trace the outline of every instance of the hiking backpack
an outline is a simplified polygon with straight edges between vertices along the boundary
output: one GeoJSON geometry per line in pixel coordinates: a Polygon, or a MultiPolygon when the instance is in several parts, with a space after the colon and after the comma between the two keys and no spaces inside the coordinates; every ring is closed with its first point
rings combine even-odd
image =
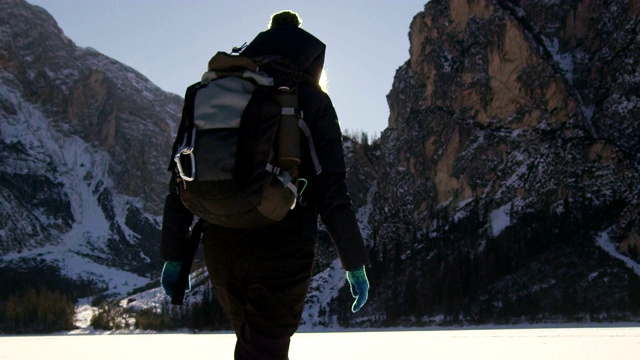
{"type": "Polygon", "coordinates": [[[298,107],[297,90],[301,74],[289,59],[277,56],[266,56],[254,58],[218,52],[209,63],[209,71],[204,74],[201,81],[187,88],[181,122],[173,148],[173,160],[170,169],[176,172],[183,204],[195,215],[210,223],[232,228],[248,229],[267,226],[283,219],[296,204],[299,182],[297,167],[300,162],[300,130],[307,138],[311,155],[317,174],[321,171],[309,130],[298,107]]]}

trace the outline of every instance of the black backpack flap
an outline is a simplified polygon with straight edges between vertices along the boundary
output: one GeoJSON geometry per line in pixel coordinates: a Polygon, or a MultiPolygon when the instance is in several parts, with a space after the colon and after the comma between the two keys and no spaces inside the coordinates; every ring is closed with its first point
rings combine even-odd
{"type": "Polygon", "coordinates": [[[272,175],[267,169],[267,165],[273,155],[273,147],[276,132],[281,115],[281,106],[277,101],[272,89],[258,87],[243,114],[238,135],[238,143],[234,176],[239,192],[250,194],[262,191],[263,186],[269,181],[272,175]]]}
{"type": "Polygon", "coordinates": [[[234,168],[236,160],[236,151],[238,136],[238,129],[215,129],[198,131],[195,141],[194,153],[196,169],[196,178],[198,182],[232,180],[234,168]]]}

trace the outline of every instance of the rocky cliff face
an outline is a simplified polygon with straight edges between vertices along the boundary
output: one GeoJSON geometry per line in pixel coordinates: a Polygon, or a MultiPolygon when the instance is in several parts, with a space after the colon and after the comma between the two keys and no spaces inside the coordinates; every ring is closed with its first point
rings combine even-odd
{"type": "MultiPolygon", "coordinates": [[[[58,264],[68,273],[91,272],[95,275],[108,273],[112,268],[143,275],[157,271],[159,258],[157,247],[159,221],[167,178],[165,171],[174,130],[179,119],[182,103],[181,98],[161,90],[138,72],[90,48],[80,48],[64,35],[54,20],[46,11],[20,0],[0,0],[0,189],[0,253],[7,264],[19,262],[21,258],[39,257],[58,264]]],[[[134,277],[139,286],[145,280],[134,277]]]]}
{"type": "Polygon", "coordinates": [[[391,112],[388,129],[382,134],[380,169],[370,222],[373,233],[373,304],[362,316],[362,324],[419,324],[447,321],[510,321],[514,319],[613,319],[636,318],[640,314],[638,266],[640,181],[640,101],[638,97],[640,53],[640,5],[634,1],[547,1],[431,0],[413,20],[410,30],[410,59],[398,69],[388,100],[391,112]]]}

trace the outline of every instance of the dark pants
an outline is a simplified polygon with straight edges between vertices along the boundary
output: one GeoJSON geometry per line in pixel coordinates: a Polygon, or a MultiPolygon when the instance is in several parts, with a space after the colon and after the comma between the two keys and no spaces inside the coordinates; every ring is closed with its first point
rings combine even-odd
{"type": "Polygon", "coordinates": [[[287,360],[290,338],[298,328],[311,276],[314,254],[314,239],[302,235],[302,230],[297,226],[278,225],[258,230],[240,230],[209,226],[205,229],[205,257],[211,281],[217,297],[229,318],[237,336],[235,360],[287,360]]]}

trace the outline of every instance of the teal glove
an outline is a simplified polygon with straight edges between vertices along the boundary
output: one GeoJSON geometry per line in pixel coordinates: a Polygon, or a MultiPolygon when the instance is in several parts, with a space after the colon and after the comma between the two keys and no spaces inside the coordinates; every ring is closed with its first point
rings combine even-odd
{"type": "MultiPolygon", "coordinates": [[[[169,297],[173,297],[173,291],[176,285],[179,275],[182,264],[181,262],[173,261],[165,261],[161,275],[161,285],[165,293],[169,297]]],[[[191,291],[191,278],[189,275],[186,292],[191,291]]]]}
{"type": "Polygon", "coordinates": [[[347,279],[350,285],[350,288],[352,295],[355,299],[355,301],[352,306],[352,312],[354,313],[360,310],[366,302],[368,298],[369,283],[366,274],[365,268],[363,265],[362,267],[354,270],[348,271],[346,272],[347,279]]]}

